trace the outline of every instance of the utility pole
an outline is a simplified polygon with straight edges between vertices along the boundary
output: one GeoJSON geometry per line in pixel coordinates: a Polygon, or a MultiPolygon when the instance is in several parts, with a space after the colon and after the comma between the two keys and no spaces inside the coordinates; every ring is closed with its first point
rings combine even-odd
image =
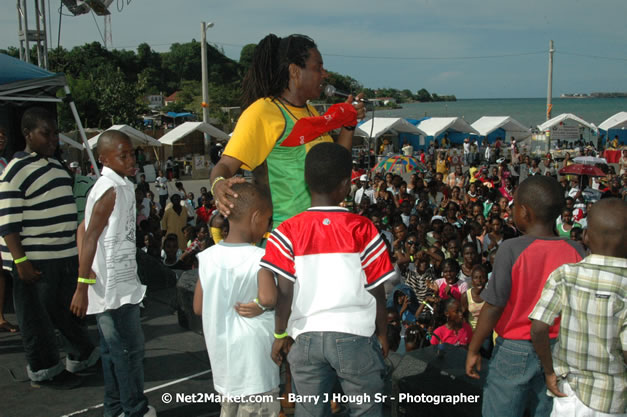
{"type": "MultiPolygon", "coordinates": [[[[212,22],[208,23],[201,21],[201,54],[202,76],[202,103],[201,103],[203,114],[203,122],[208,124],[208,85],[207,62],[207,53],[206,30],[214,25],[212,22]]],[[[204,143],[205,153],[208,153],[209,143],[209,135],[204,132],[204,143]]]]}
{"type": "Polygon", "coordinates": [[[554,44],[554,40],[550,40],[549,49],[549,59],[548,76],[547,97],[546,120],[548,120],[551,118],[552,104],[552,86],[553,64],[554,44]]]}

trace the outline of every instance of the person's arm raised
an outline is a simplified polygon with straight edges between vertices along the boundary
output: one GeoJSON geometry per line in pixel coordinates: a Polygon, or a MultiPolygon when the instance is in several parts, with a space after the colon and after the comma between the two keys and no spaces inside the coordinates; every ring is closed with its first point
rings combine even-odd
{"type": "Polygon", "coordinates": [[[237,194],[230,187],[236,183],[242,183],[246,181],[244,178],[234,176],[243,163],[237,159],[227,155],[223,155],[211,172],[210,179],[210,183],[211,191],[214,197],[216,207],[226,218],[230,213],[230,208],[234,208],[233,199],[238,198],[237,194]]]}
{"type": "MultiPolygon", "coordinates": [[[[360,120],[364,118],[366,113],[365,102],[362,101],[364,93],[359,93],[355,98],[351,94],[345,102],[353,105],[357,111],[357,119],[360,120]],[[356,101],[356,104],[353,103],[356,101]]],[[[345,128],[342,128],[336,142],[350,151],[352,148],[352,144],[354,133],[354,129],[350,130],[345,128]]]]}

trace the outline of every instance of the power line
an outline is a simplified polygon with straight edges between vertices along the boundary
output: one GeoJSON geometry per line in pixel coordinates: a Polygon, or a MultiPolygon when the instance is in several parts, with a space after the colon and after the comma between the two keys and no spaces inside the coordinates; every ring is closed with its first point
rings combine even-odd
{"type": "Polygon", "coordinates": [[[95,14],[92,9],[91,12],[91,14],[93,18],[95,24],[99,32],[104,45],[106,46],[106,41],[103,35],[103,34],[100,29],[95,16],[95,14]]]}
{"type": "Polygon", "coordinates": [[[412,57],[390,56],[361,56],[325,53],[324,56],[329,56],[349,58],[360,59],[372,59],[395,60],[431,60],[435,61],[450,60],[463,60],[486,59],[494,59],[512,57],[517,57],[533,55],[545,54],[547,51],[536,51],[538,52],[533,52],[513,54],[487,55],[472,56],[430,57],[412,57]]]}
{"type": "Polygon", "coordinates": [[[587,57],[585,58],[600,59],[610,60],[621,61],[627,61],[627,58],[615,57],[600,56],[594,55],[590,55],[573,52],[556,51],[557,54],[565,55],[570,56],[587,57]]]}

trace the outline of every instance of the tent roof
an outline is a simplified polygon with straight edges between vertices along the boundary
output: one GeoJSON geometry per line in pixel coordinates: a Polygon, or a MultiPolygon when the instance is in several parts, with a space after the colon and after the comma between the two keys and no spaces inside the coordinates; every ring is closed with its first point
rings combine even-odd
{"type": "Polygon", "coordinates": [[[179,140],[196,130],[209,134],[211,136],[224,140],[228,140],[229,136],[226,133],[210,124],[203,122],[185,122],[170,131],[160,138],[159,140],[161,144],[172,145],[179,140]]]}
{"type": "Polygon", "coordinates": [[[582,119],[575,115],[571,113],[563,113],[549,120],[538,126],[540,131],[545,131],[560,123],[565,122],[563,121],[570,120],[576,122],[589,128],[595,131],[597,130],[597,127],[593,124],[582,119]]]}
{"type": "MultiPolygon", "coordinates": [[[[160,142],[152,137],[130,126],[126,125],[114,125],[104,131],[112,130],[116,130],[124,133],[129,136],[134,146],[144,145],[145,146],[163,146],[160,142]]],[[[89,139],[88,142],[91,149],[94,149],[97,145],[99,139],[103,132],[89,139]]]]}
{"type": "Polygon", "coordinates": [[[64,74],[56,74],[29,63],[20,60],[4,54],[0,54],[0,67],[2,70],[0,73],[0,99],[7,96],[14,96],[17,92],[20,97],[25,96],[33,97],[32,90],[43,91],[54,95],[57,89],[67,84],[66,83],[64,74]]]}
{"type": "Polygon", "coordinates": [[[420,135],[425,135],[425,132],[415,126],[402,118],[397,118],[375,117],[373,126],[373,119],[366,120],[357,127],[365,134],[365,137],[377,138],[389,131],[409,133],[420,135]],[[372,129],[372,136],[369,135],[372,129]]]}
{"type": "Polygon", "coordinates": [[[431,117],[423,120],[418,123],[417,127],[426,133],[426,135],[436,137],[447,130],[451,130],[463,133],[471,133],[478,134],[478,132],[463,119],[459,117],[431,117]]]}
{"type": "Polygon", "coordinates": [[[627,112],[623,111],[615,114],[604,121],[598,126],[600,130],[601,129],[607,131],[611,129],[620,129],[627,128],[627,112]]]}
{"type": "Polygon", "coordinates": [[[519,136],[525,137],[530,135],[532,131],[510,116],[483,116],[471,125],[477,132],[478,130],[480,136],[486,136],[500,128],[510,133],[515,133],[519,136]]]}

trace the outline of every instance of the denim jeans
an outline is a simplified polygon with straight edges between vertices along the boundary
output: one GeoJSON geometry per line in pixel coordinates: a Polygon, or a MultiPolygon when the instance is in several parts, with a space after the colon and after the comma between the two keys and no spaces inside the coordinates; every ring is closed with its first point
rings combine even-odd
{"type": "Polygon", "coordinates": [[[523,415],[524,410],[528,409],[531,417],[548,417],[551,413],[553,399],[547,395],[544,374],[540,361],[530,341],[505,339],[498,337],[493,351],[483,392],[482,415],[486,417],[518,417],[523,415]]]}
{"type": "Polygon", "coordinates": [[[288,361],[291,368],[295,394],[299,396],[320,396],[317,404],[313,401],[296,401],[295,417],[308,416],[331,416],[330,402],[333,398],[333,387],[338,379],[345,396],[347,396],[352,416],[382,416],[382,402],[375,402],[375,394],[383,392],[385,367],[381,349],[375,336],[367,337],[335,332],[308,332],[298,336],[288,355],[288,361]]]}
{"type": "Polygon", "coordinates": [[[100,339],[101,356],[104,378],[104,417],[119,416],[122,412],[127,417],[143,416],[148,410],[148,401],[144,394],[144,370],[143,366],[144,352],[144,338],[140,320],[140,309],[138,304],[127,304],[115,309],[106,311],[96,315],[100,339]]]}
{"type": "Polygon", "coordinates": [[[34,267],[43,274],[36,283],[25,283],[19,276],[15,267],[12,272],[14,288],[14,303],[18,322],[26,355],[28,376],[33,381],[41,381],[50,379],[62,372],[64,368],[60,360],[55,328],[59,330],[65,343],[64,349],[74,359],[87,358],[95,347],[89,340],[85,321],[73,315],[69,309],[76,286],[78,269],[78,257],[44,261],[31,261],[34,267]]]}

